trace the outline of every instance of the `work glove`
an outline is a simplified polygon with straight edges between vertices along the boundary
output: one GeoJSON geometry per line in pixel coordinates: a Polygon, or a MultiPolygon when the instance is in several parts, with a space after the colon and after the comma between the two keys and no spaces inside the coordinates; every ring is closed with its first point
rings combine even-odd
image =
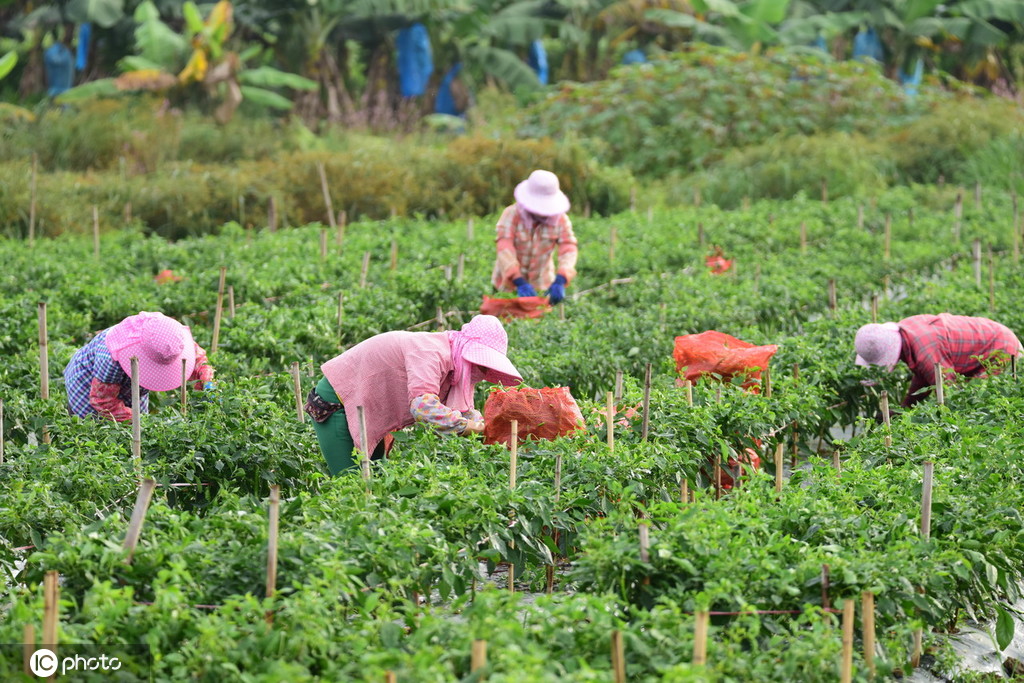
{"type": "Polygon", "coordinates": [[[550,287],[548,293],[550,304],[557,304],[564,300],[565,296],[565,288],[567,281],[564,275],[558,274],[550,287]]]}
{"type": "Polygon", "coordinates": [[[513,284],[517,287],[517,297],[532,297],[536,296],[536,292],[534,289],[524,277],[518,277],[513,280],[513,284]]]}

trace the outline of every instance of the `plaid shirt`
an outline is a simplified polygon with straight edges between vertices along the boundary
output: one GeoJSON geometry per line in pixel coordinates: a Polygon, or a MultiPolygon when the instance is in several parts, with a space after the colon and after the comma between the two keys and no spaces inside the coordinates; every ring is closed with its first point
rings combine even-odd
{"type": "Polygon", "coordinates": [[[493,285],[498,290],[515,291],[514,279],[522,276],[539,291],[547,290],[555,279],[554,254],[557,246],[559,266],[557,272],[565,276],[568,283],[576,276],[577,244],[571,222],[566,214],[561,214],[548,222],[538,223],[523,215],[516,203],[504,210],[496,226],[497,258],[492,278],[493,285]]]}
{"type": "Polygon", "coordinates": [[[985,369],[982,361],[996,351],[1002,351],[1012,355],[1018,354],[1022,346],[1012,330],[999,323],[985,318],[952,315],[944,313],[937,315],[915,315],[898,322],[902,341],[901,359],[907,364],[912,373],[911,385],[902,405],[908,406],[923,399],[924,395],[914,396],[918,391],[935,384],[935,369],[937,365],[944,369],[944,379],[953,380],[956,376],[977,377],[984,374],[985,369]]]}
{"type": "MultiPolygon", "coordinates": [[[[100,332],[89,342],[75,353],[64,371],[64,376],[70,414],[80,417],[98,414],[119,421],[131,420],[131,378],[112,357],[105,342],[109,328],[100,332]]],[[[196,344],[196,364],[189,381],[197,381],[197,388],[201,388],[204,382],[213,380],[213,369],[208,363],[205,352],[196,344]]],[[[148,390],[140,387],[140,412],[148,413],[148,390]]]]}

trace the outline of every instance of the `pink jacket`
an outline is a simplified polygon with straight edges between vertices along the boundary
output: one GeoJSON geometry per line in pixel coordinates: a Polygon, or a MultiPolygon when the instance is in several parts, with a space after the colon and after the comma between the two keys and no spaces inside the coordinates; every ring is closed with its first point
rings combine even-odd
{"type": "Polygon", "coordinates": [[[450,409],[469,411],[472,405],[456,405],[461,402],[450,392],[454,371],[450,344],[446,333],[392,331],[371,337],[323,364],[320,368],[345,407],[349,429],[357,448],[362,448],[357,407],[363,405],[367,429],[368,444],[371,454],[386,433],[411,425],[415,421],[409,407],[414,399],[425,394],[437,394],[450,409]]]}

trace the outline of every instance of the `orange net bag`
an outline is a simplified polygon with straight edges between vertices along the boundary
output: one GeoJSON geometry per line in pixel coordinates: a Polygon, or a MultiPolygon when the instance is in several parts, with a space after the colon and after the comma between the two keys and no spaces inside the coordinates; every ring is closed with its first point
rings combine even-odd
{"type": "Polygon", "coordinates": [[[491,315],[504,319],[517,318],[539,318],[552,310],[548,297],[542,296],[507,298],[484,296],[480,309],[480,314],[491,315]]]}
{"type": "Polygon", "coordinates": [[[484,432],[484,442],[490,444],[501,443],[507,446],[511,445],[511,420],[518,420],[518,436],[520,441],[530,438],[550,440],[562,436],[585,430],[583,416],[568,387],[545,387],[541,388],[513,388],[506,390],[495,390],[488,396],[484,408],[485,427],[484,432]]]}
{"type": "Polygon", "coordinates": [[[675,337],[675,344],[673,352],[677,373],[686,373],[676,381],[679,386],[686,380],[693,382],[705,375],[710,374],[719,375],[724,381],[729,381],[736,376],[746,377],[743,387],[758,394],[762,371],[767,368],[771,358],[778,349],[777,345],[757,346],[720,332],[712,330],[696,334],[675,337]]]}

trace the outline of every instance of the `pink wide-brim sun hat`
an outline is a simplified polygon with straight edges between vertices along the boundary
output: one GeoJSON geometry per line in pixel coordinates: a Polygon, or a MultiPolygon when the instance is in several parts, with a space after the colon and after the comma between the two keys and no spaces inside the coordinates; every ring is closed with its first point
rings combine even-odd
{"type": "Polygon", "coordinates": [[[522,376],[507,357],[508,337],[499,319],[490,315],[476,315],[459,331],[467,337],[461,357],[465,360],[488,369],[485,380],[507,386],[513,386],[522,382],[522,376]]]}
{"type": "Polygon", "coordinates": [[[560,189],[558,178],[554,173],[544,170],[534,170],[528,178],[517,185],[514,191],[514,196],[517,202],[529,212],[542,216],[554,216],[568,212],[570,205],[569,199],[560,189]]]}
{"type": "Polygon", "coordinates": [[[902,344],[898,323],[893,322],[880,323],[873,323],[865,325],[858,329],[855,338],[856,364],[860,366],[876,365],[892,368],[899,360],[902,344]]]}
{"type": "Polygon", "coordinates": [[[185,360],[185,377],[191,376],[196,364],[196,347],[189,328],[177,321],[159,312],[141,312],[136,315],[130,316],[111,328],[106,337],[106,344],[113,358],[130,377],[131,373],[131,357],[138,357],[140,386],[150,391],[166,391],[179,388],[182,384],[182,360],[185,360]]]}

